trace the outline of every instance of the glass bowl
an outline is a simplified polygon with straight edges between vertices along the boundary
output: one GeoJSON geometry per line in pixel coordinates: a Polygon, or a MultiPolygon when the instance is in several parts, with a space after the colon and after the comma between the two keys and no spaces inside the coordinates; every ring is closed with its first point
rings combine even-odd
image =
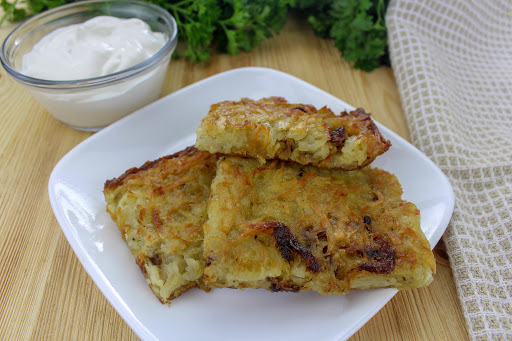
{"type": "Polygon", "coordinates": [[[81,130],[96,131],[116,121],[126,115],[154,101],[160,97],[163,83],[169,62],[177,43],[177,26],[173,17],[164,9],[149,3],[140,1],[121,0],[101,1],[82,1],[57,7],[35,16],[22,23],[9,34],[1,47],[0,58],[2,65],[11,76],[22,85],[56,118],[70,127],[81,130]],[[31,50],[34,45],[44,36],[58,28],[84,22],[94,17],[103,15],[124,18],[138,18],[147,23],[153,32],[162,32],[167,40],[164,46],[155,54],[141,63],[115,73],[93,78],[59,81],[40,79],[27,76],[20,73],[23,55],[31,50]]]}

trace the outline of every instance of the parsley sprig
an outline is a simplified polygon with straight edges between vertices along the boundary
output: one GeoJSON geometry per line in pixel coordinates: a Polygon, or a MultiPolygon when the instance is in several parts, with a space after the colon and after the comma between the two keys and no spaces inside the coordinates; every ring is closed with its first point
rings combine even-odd
{"type": "Polygon", "coordinates": [[[345,60],[352,62],[354,67],[366,71],[371,71],[381,65],[390,65],[388,50],[387,30],[384,19],[389,0],[336,0],[332,1],[326,0],[298,0],[298,7],[309,12],[308,19],[316,34],[322,37],[334,39],[335,45],[340,51],[345,60]]]}

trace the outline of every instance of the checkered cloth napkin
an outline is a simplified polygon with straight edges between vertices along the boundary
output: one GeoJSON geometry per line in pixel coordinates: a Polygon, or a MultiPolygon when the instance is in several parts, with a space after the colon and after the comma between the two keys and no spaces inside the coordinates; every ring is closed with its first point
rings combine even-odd
{"type": "Polygon", "coordinates": [[[386,16],[392,65],[413,143],[437,164],[449,178],[456,196],[455,212],[444,236],[443,236],[455,278],[461,305],[465,316],[469,333],[473,340],[512,340],[512,1],[444,0],[419,1],[391,0],[386,16]]]}

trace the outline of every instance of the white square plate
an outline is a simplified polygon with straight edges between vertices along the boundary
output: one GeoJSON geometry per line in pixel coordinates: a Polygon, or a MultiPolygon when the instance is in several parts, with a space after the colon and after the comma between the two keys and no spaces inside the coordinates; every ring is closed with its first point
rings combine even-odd
{"type": "MultiPolygon", "coordinates": [[[[290,293],[273,293],[263,290],[249,289],[245,290],[215,289],[208,293],[195,289],[174,300],[171,306],[162,305],[153,295],[114,223],[106,212],[102,191],[105,180],[119,176],[127,169],[164,155],[173,153],[195,143],[195,131],[211,104],[224,100],[238,100],[244,96],[255,99],[275,95],[284,97],[291,102],[312,104],[318,107],[326,105],[336,113],[352,107],[335,97],[303,81],[282,72],[263,68],[241,68],[219,74],[182,89],[128,116],[90,137],[63,157],[52,172],[49,183],[49,196],[54,213],[76,255],[101,291],[138,336],[145,340],[275,340],[279,339],[308,340],[342,340],[351,336],[395,295],[396,289],[386,289],[359,291],[355,290],[344,296],[322,296],[312,292],[290,293]]],[[[432,162],[413,146],[388,129],[378,124],[383,136],[392,141],[391,149],[372,164],[394,173],[404,187],[403,198],[416,204],[420,210],[422,228],[433,247],[442,235],[452,214],[454,199],[452,188],[444,175],[432,162]]]]}

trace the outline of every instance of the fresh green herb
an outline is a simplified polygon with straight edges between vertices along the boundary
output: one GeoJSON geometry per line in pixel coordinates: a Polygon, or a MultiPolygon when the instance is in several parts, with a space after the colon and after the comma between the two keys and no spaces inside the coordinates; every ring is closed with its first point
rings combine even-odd
{"type": "Polygon", "coordinates": [[[251,51],[254,47],[259,45],[262,41],[276,33],[279,33],[286,21],[287,5],[287,1],[279,0],[226,0],[222,2],[223,14],[219,22],[220,29],[216,31],[216,40],[218,43],[218,49],[223,52],[227,52],[231,54],[236,54],[240,51],[251,51]]]}
{"type": "Polygon", "coordinates": [[[193,61],[201,62],[211,58],[211,51],[214,45],[219,51],[237,55],[241,51],[251,51],[253,47],[257,46],[266,38],[278,33],[284,25],[287,8],[287,0],[184,0],[180,1],[164,0],[148,0],[168,10],[177,21],[180,41],[186,41],[187,49],[180,54],[193,61]]]}
{"type": "Polygon", "coordinates": [[[314,30],[317,35],[323,38],[330,38],[330,30],[334,23],[334,17],[331,16],[330,10],[333,0],[296,0],[291,6],[307,14],[307,18],[314,30]]]}
{"type": "MultiPolygon", "coordinates": [[[[250,51],[267,38],[279,33],[285,23],[288,10],[293,9],[307,13],[308,21],[318,36],[334,39],[334,43],[346,60],[352,62],[355,68],[370,71],[383,64],[389,65],[387,34],[384,19],[385,13],[389,0],[180,0],[145,0],[162,7],[169,11],[177,21],[180,41],[185,42],[185,48],[178,53],[192,61],[201,62],[210,59],[214,48],[222,52],[237,54],[241,51],[250,51]]],[[[4,11],[0,24],[5,20],[18,21],[51,8],[73,1],[74,0],[11,0],[0,0],[0,6],[4,11]]]]}
{"type": "Polygon", "coordinates": [[[185,41],[187,46],[185,51],[179,54],[192,61],[197,62],[205,61],[211,58],[211,47],[213,43],[217,23],[221,15],[217,0],[202,0],[200,1],[192,0],[172,1],[164,0],[152,0],[149,1],[166,9],[172,14],[176,21],[178,26],[179,41],[185,41]]]}
{"type": "Polygon", "coordinates": [[[9,0],[0,0],[0,7],[3,9],[4,13],[0,21],[0,26],[5,20],[14,21],[20,21],[26,19],[32,15],[37,14],[44,11],[73,1],[71,0],[14,0],[13,2],[9,2],[9,0]]]}
{"type": "Polygon", "coordinates": [[[384,22],[384,16],[387,5],[384,0],[373,1],[367,0],[352,2],[344,0],[338,0],[333,5],[331,14],[337,19],[330,32],[330,36],[336,40],[335,46],[339,49],[346,60],[354,62],[354,67],[367,71],[371,71],[382,64],[389,64],[387,32],[384,22]]]}
{"type": "Polygon", "coordinates": [[[298,7],[310,12],[308,20],[318,36],[335,39],[335,45],[340,51],[345,60],[352,62],[354,67],[366,71],[371,71],[381,65],[390,65],[388,50],[387,32],[384,19],[389,0],[340,0],[328,1],[298,0],[298,7]]]}
{"type": "Polygon", "coordinates": [[[18,2],[18,0],[14,0],[11,4],[6,0],[0,0],[0,5],[4,11],[4,15],[0,19],[0,25],[7,19],[11,21],[19,21],[25,19],[27,15],[25,10],[16,7],[18,2]]]}

